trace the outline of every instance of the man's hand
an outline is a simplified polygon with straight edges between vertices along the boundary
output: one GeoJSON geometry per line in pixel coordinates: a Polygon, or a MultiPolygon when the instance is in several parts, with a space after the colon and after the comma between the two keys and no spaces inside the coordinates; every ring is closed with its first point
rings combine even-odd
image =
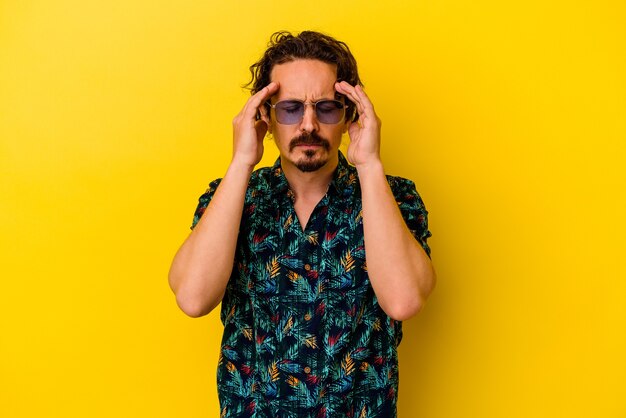
{"type": "Polygon", "coordinates": [[[278,91],[279,86],[277,82],[272,82],[249,98],[243,108],[233,120],[233,156],[232,163],[241,164],[249,167],[253,167],[260,162],[264,151],[263,140],[267,131],[270,122],[264,104],[270,97],[278,91]],[[256,120],[257,111],[261,114],[261,120],[256,120]]]}
{"type": "Polygon", "coordinates": [[[344,81],[335,83],[335,88],[337,92],[344,95],[355,104],[359,116],[358,123],[351,123],[348,129],[350,140],[350,144],[348,148],[348,160],[357,167],[370,165],[371,163],[380,164],[380,143],[381,121],[376,114],[372,104],[362,87],[358,85],[355,87],[344,81]]]}

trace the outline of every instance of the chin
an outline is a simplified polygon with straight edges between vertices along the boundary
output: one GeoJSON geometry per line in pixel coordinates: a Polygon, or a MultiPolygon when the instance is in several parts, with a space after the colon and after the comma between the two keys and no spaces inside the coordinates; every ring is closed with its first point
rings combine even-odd
{"type": "Polygon", "coordinates": [[[303,152],[304,156],[298,159],[294,164],[296,168],[303,172],[313,172],[318,170],[325,166],[329,159],[317,154],[314,150],[306,150],[303,152]]]}

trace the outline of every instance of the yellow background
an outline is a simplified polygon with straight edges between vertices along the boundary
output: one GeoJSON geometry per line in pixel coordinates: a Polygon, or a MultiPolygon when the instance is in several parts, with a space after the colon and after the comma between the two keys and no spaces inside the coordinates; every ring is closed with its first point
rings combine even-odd
{"type": "MultiPolygon", "coordinates": [[[[388,173],[414,179],[430,213],[431,246],[440,281],[422,314],[405,323],[405,338],[400,348],[399,416],[436,418],[497,417],[626,417],[625,187],[626,137],[626,4],[622,1],[434,1],[398,2],[328,1],[300,2],[108,0],[3,0],[0,5],[0,417],[210,417],[218,415],[215,374],[221,328],[217,310],[202,319],[190,319],[178,310],[166,280],[170,261],[189,230],[197,199],[211,180],[224,174],[231,152],[231,120],[247,99],[248,66],[260,56],[272,31],[318,29],[347,42],[357,58],[365,85],[383,123],[383,159],[388,173]]],[[[269,141],[263,164],[272,164],[277,153],[269,141]]]]}

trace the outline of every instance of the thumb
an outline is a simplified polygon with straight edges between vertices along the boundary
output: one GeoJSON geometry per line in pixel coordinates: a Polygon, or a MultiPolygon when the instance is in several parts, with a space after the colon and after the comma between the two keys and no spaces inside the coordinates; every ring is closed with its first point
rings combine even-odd
{"type": "Polygon", "coordinates": [[[358,134],[361,128],[360,127],[358,123],[351,123],[348,128],[348,133],[351,140],[355,140],[358,136],[358,134]]]}

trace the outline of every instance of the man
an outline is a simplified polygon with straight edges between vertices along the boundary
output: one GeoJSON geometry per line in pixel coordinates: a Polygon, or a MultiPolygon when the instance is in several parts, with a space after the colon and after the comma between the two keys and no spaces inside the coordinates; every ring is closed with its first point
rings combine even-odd
{"type": "Polygon", "coordinates": [[[397,347],[402,337],[401,322],[417,313],[434,287],[435,274],[429,258],[427,212],[411,180],[385,175],[379,152],[381,123],[360,83],[355,61],[347,45],[321,33],[307,31],[295,36],[286,32],[275,33],[262,59],[252,66],[252,95],[233,122],[233,157],[224,178],[215,180],[200,198],[191,232],[173,260],[169,280],[180,308],[193,318],[207,314],[220,303],[224,332],[218,364],[218,389],[222,417],[395,417],[398,383],[397,347]],[[281,154],[273,167],[254,170],[263,155],[263,138],[270,132],[281,154]],[[347,154],[352,167],[339,151],[342,134],[347,131],[351,139],[347,154]]]}

